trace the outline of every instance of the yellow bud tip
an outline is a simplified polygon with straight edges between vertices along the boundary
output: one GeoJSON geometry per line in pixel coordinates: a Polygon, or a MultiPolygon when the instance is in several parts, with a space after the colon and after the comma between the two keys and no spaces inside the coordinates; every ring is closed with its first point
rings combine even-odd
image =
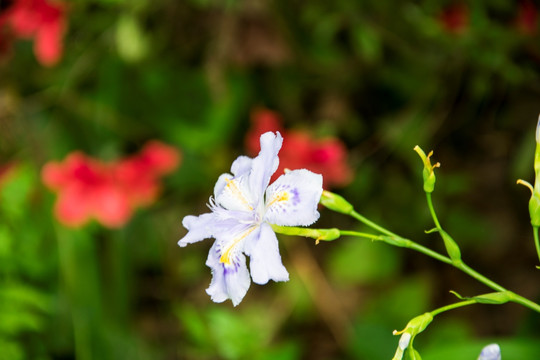
{"type": "Polygon", "coordinates": [[[425,163],[426,159],[427,161],[426,156],[423,150],[417,145],[413,148],[414,151],[418,153],[418,154],[425,163]]]}
{"type": "Polygon", "coordinates": [[[531,184],[528,182],[521,179],[518,179],[516,183],[517,184],[525,186],[531,191],[531,194],[535,193],[534,192],[534,190],[531,184]]]}
{"type": "Polygon", "coordinates": [[[393,333],[391,333],[395,336],[396,335],[400,335],[405,332],[406,328],[400,331],[394,330],[393,329],[393,333]]]}

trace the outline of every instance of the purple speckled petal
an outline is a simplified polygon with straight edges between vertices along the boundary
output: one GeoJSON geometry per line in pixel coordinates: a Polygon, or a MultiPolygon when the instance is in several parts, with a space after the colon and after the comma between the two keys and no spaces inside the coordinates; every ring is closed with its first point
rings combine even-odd
{"type": "Polygon", "coordinates": [[[291,171],[281,176],[272,184],[268,188],[266,192],[266,207],[265,220],[271,224],[286,226],[307,226],[312,224],[320,217],[317,208],[322,192],[322,176],[307,170],[303,169],[291,171]]]}
{"type": "Polygon", "coordinates": [[[206,265],[211,268],[212,274],[212,280],[210,285],[206,291],[214,302],[222,302],[228,299],[232,301],[234,306],[238,305],[246,294],[251,282],[248,270],[246,264],[245,256],[239,251],[234,253],[232,261],[228,263],[221,262],[222,252],[220,244],[216,240],[210,251],[207,260],[206,265]]]}

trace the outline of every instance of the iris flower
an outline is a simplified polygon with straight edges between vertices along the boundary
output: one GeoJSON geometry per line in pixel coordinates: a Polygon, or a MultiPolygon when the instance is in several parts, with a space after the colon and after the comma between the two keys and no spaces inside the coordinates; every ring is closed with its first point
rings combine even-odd
{"type": "Polygon", "coordinates": [[[303,169],[286,172],[269,186],[270,179],[279,165],[278,153],[284,141],[279,133],[268,132],[260,136],[261,151],[256,158],[241,156],[234,161],[231,167],[231,174],[221,174],[214,188],[214,197],[210,199],[209,207],[211,212],[196,216],[186,216],[183,220],[183,225],[189,232],[177,243],[182,247],[209,237],[215,239],[205,264],[211,268],[213,277],[210,286],[206,291],[214,302],[222,302],[230,298],[234,306],[238,305],[246,294],[251,282],[250,277],[256,284],[266,284],[269,280],[280,281],[288,281],[289,275],[282,263],[276,235],[271,225],[290,226],[307,226],[313,224],[319,217],[317,206],[322,193],[322,176],[303,169]],[[250,271],[247,267],[245,255],[250,256],[250,271]]]}

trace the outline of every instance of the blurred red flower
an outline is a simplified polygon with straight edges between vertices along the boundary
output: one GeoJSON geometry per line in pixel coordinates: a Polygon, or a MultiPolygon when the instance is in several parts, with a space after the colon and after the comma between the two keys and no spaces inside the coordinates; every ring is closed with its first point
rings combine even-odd
{"type": "Polygon", "coordinates": [[[259,141],[260,135],[268,131],[279,131],[283,137],[283,145],[279,154],[280,161],[278,170],[273,174],[272,182],[287,169],[299,169],[304,168],[322,175],[325,187],[344,186],[352,180],[352,172],[347,163],[347,151],[345,145],[337,138],[314,139],[307,131],[290,131],[283,128],[280,116],[275,112],[265,109],[254,110],[251,117],[252,125],[246,136],[245,141],[248,152],[254,157],[260,150],[259,141]]]}
{"type": "Polygon", "coordinates": [[[517,16],[515,21],[517,29],[523,34],[527,35],[531,35],[535,33],[537,29],[538,21],[538,11],[535,5],[532,1],[528,0],[524,0],[519,2],[518,7],[518,11],[517,16]]]}
{"type": "Polygon", "coordinates": [[[62,38],[65,31],[66,25],[65,17],[66,9],[64,3],[54,2],[50,2],[46,0],[14,0],[12,5],[7,8],[0,16],[0,26],[5,24],[9,25],[15,37],[26,39],[34,38],[34,52],[38,60],[42,65],[49,66],[55,65],[61,57],[63,50],[62,38]]]}
{"type": "Polygon", "coordinates": [[[469,8],[464,4],[458,3],[460,4],[454,4],[444,8],[442,12],[439,16],[439,21],[445,31],[449,33],[457,35],[465,33],[467,31],[469,24],[469,8]]]}
{"type": "Polygon", "coordinates": [[[49,162],[42,168],[42,182],[52,190],[59,194],[55,206],[55,215],[60,222],[67,226],[76,227],[81,226],[93,218],[103,225],[110,228],[117,228],[123,226],[129,219],[136,208],[148,205],[155,201],[160,190],[159,177],[171,172],[179,165],[181,155],[177,149],[153,140],[146,144],[140,153],[116,162],[107,163],[91,158],[80,152],[70,153],[63,162],[49,162]]]}

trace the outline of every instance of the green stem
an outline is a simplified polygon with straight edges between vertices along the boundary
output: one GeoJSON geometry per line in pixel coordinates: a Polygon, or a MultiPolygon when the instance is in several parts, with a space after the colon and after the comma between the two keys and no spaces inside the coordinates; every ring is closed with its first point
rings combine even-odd
{"type": "Polygon", "coordinates": [[[431,193],[426,192],[426,197],[429,209],[434,222],[437,228],[437,229],[442,230],[441,226],[439,222],[435,211],[434,208],[432,200],[431,193]]]}
{"type": "Polygon", "coordinates": [[[91,340],[91,336],[87,322],[82,314],[78,304],[77,283],[78,274],[77,259],[75,247],[75,243],[76,239],[69,237],[67,231],[63,230],[57,229],[56,235],[58,244],[59,262],[61,275],[65,283],[65,288],[71,307],[71,311],[74,335],[74,343],[76,360],[92,360],[91,340]]]}
{"type": "Polygon", "coordinates": [[[398,235],[386,229],[371,221],[357,212],[353,209],[349,214],[349,215],[368,226],[375,230],[376,230],[386,235],[391,236],[399,237],[398,235]]]}
{"type": "Polygon", "coordinates": [[[477,302],[477,301],[473,299],[469,299],[471,300],[466,300],[451,304],[438,308],[430,312],[430,314],[434,317],[439,314],[447,311],[466,306],[474,304],[478,303],[477,302]]]}
{"type": "Polygon", "coordinates": [[[367,238],[373,240],[382,240],[381,237],[381,236],[368,233],[366,233],[355,231],[343,230],[339,230],[341,236],[354,236],[363,238],[367,238]]]}
{"type": "Polygon", "coordinates": [[[540,313],[540,305],[531,301],[530,300],[512,292],[510,301],[521,305],[540,313]]]}
{"type": "Polygon", "coordinates": [[[455,267],[459,269],[492,289],[498,291],[506,291],[508,290],[486,277],[474,270],[464,263],[462,262],[461,262],[456,264],[451,264],[455,267]]]}
{"type": "MultiPolygon", "coordinates": [[[[350,231],[340,231],[341,235],[357,236],[374,240],[381,240],[393,245],[412,249],[445,263],[453,266],[460,270],[492,289],[498,291],[507,291],[504,287],[491,280],[468,266],[462,261],[453,261],[448,257],[440,254],[411,240],[403,238],[382,227],[361,215],[354,210],[349,213],[349,215],[375,230],[376,230],[388,237],[350,231]]],[[[511,301],[522,305],[530,309],[540,313],[540,305],[537,304],[517,294],[513,293],[511,301]]],[[[441,229],[440,224],[436,216],[431,199],[430,193],[427,195],[428,205],[434,221],[438,229],[441,229]]],[[[539,234],[535,231],[536,236],[539,234]]]]}
{"type": "Polygon", "coordinates": [[[539,236],[538,231],[539,233],[539,227],[537,226],[533,226],[533,233],[535,245],[537,253],[539,259],[540,261],[540,245],[539,236]]]}

